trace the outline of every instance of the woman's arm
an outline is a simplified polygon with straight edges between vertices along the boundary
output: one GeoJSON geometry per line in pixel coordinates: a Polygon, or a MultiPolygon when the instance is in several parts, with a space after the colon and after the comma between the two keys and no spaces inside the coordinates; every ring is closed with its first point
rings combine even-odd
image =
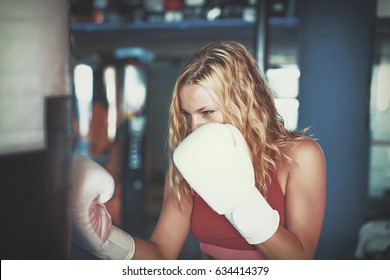
{"type": "Polygon", "coordinates": [[[192,209],[192,196],[189,194],[182,197],[180,210],[176,199],[169,189],[168,179],[166,181],[164,191],[164,199],[162,208],[158,222],[149,241],[147,241],[135,238],[135,254],[133,259],[176,259],[178,256],[188,235],[190,228],[190,220],[192,209]]]}
{"type": "Polygon", "coordinates": [[[319,145],[314,140],[306,139],[301,141],[287,154],[293,159],[294,163],[285,165],[282,169],[287,172],[285,191],[286,207],[286,227],[280,226],[274,235],[266,241],[256,246],[268,259],[313,259],[323,224],[326,200],[326,165],[324,155],[319,145]]]}

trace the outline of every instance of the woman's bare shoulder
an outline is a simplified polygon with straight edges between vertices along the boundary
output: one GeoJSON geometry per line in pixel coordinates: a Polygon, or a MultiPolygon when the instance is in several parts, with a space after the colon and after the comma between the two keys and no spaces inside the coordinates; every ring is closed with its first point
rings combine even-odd
{"type": "Polygon", "coordinates": [[[290,143],[284,148],[284,152],[285,152],[287,156],[291,158],[293,162],[298,163],[316,161],[324,161],[325,157],[324,153],[319,143],[315,140],[306,136],[305,138],[301,138],[297,139],[290,143]]]}

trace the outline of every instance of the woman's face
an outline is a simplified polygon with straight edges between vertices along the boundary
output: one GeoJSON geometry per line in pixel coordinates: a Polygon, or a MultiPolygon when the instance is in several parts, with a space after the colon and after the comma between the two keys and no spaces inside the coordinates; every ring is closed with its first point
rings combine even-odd
{"type": "Polygon", "coordinates": [[[198,85],[186,85],[180,90],[179,95],[180,109],[182,113],[186,119],[192,131],[194,131],[198,128],[204,124],[209,123],[224,123],[223,115],[221,111],[213,100],[208,92],[202,86],[198,85]]]}

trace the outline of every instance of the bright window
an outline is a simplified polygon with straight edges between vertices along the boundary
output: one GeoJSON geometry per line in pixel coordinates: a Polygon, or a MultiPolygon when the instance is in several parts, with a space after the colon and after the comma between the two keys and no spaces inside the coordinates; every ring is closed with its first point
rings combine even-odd
{"type": "Polygon", "coordinates": [[[300,72],[297,66],[292,65],[290,66],[285,66],[281,68],[272,69],[268,69],[266,72],[267,79],[271,87],[275,93],[275,102],[278,112],[282,117],[284,119],[286,128],[293,130],[297,129],[298,119],[299,106],[298,95],[298,86],[299,82],[300,72]]]}
{"type": "Polygon", "coordinates": [[[108,123],[107,134],[110,141],[112,141],[115,139],[117,123],[117,115],[116,92],[116,72],[114,67],[113,66],[109,66],[105,68],[104,73],[104,81],[106,88],[106,93],[108,104],[108,123]]]}
{"type": "Polygon", "coordinates": [[[370,119],[371,136],[370,155],[369,192],[371,197],[382,197],[390,195],[390,127],[389,123],[390,117],[390,55],[385,55],[377,65],[374,65],[373,70],[371,94],[370,119]]]}
{"type": "Polygon", "coordinates": [[[81,136],[85,137],[88,135],[91,116],[92,105],[93,89],[93,72],[92,68],[88,65],[84,64],[78,64],[74,70],[74,79],[75,93],[77,101],[77,108],[79,120],[79,131],[81,136]]]}

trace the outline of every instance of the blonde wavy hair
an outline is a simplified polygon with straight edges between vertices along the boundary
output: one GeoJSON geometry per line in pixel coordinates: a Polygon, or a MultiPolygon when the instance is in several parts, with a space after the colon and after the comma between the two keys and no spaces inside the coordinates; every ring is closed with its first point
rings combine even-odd
{"type": "Polygon", "coordinates": [[[296,139],[304,136],[304,131],[295,132],[287,130],[284,125],[284,121],[276,111],[273,94],[255,60],[242,44],[232,41],[210,43],[196,51],[182,69],[173,90],[169,116],[169,167],[167,176],[172,190],[179,201],[182,195],[192,191],[187,183],[177,170],[172,159],[173,152],[178,145],[191,131],[189,126],[181,111],[179,100],[179,91],[186,85],[193,84],[202,86],[209,92],[223,114],[224,122],[236,126],[244,136],[250,149],[254,168],[256,185],[264,196],[267,192],[267,188],[275,174],[276,162],[284,158],[291,162],[287,155],[283,153],[282,148],[296,139]]]}

